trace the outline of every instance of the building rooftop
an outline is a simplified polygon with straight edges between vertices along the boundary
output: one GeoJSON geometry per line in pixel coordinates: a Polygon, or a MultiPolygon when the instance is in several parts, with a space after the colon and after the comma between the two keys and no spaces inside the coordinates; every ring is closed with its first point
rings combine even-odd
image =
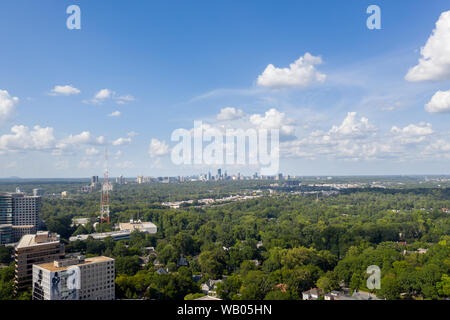
{"type": "Polygon", "coordinates": [[[66,270],[70,267],[73,266],[87,265],[89,264],[108,261],[114,261],[114,259],[107,257],[103,256],[99,256],[97,257],[88,258],[81,260],[73,260],[77,262],[76,263],[70,264],[65,264],[62,266],[58,266],[58,262],[64,262],[64,260],[60,261],[56,261],[37,265],[39,267],[46,270],[53,272],[61,271],[66,270]]]}
{"type": "Polygon", "coordinates": [[[43,245],[55,242],[59,242],[60,238],[58,234],[52,233],[47,232],[49,231],[44,231],[42,232],[37,232],[37,234],[34,234],[24,235],[19,242],[16,248],[18,249],[27,247],[43,245]]]}
{"type": "Polygon", "coordinates": [[[200,297],[196,299],[193,300],[222,300],[222,299],[215,297],[206,295],[201,297],[200,297]]]}

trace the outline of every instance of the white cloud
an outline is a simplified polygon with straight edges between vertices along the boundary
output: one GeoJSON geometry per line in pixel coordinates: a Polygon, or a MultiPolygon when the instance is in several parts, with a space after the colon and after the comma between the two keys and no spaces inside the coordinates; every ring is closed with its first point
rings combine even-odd
{"type": "Polygon", "coordinates": [[[135,101],[135,98],[131,95],[126,95],[120,96],[116,94],[116,92],[110,89],[104,88],[97,92],[94,97],[90,100],[83,100],[84,103],[100,104],[107,100],[113,99],[116,103],[121,105],[126,104],[129,102],[135,101]]]}
{"type": "Polygon", "coordinates": [[[434,113],[445,113],[450,112],[450,90],[448,91],[437,91],[433,96],[429,102],[429,103],[425,105],[425,109],[427,112],[434,113]]]}
{"type": "Polygon", "coordinates": [[[111,117],[118,117],[122,114],[121,113],[120,111],[115,111],[113,112],[107,116],[111,117]]]}
{"type": "Polygon", "coordinates": [[[119,138],[117,139],[111,143],[113,144],[111,145],[118,146],[131,143],[132,139],[130,138],[119,138]]]}
{"type": "Polygon", "coordinates": [[[53,128],[42,128],[39,126],[34,126],[32,130],[25,126],[21,125],[17,125],[12,127],[11,134],[7,134],[0,136],[0,150],[12,151],[33,150],[39,150],[50,149],[54,147],[56,141],[53,132],[53,128]]]}
{"type": "Polygon", "coordinates": [[[157,139],[153,138],[152,139],[149,146],[149,153],[150,157],[164,156],[165,155],[169,153],[169,147],[166,143],[165,141],[161,141],[157,139]]]}
{"type": "Polygon", "coordinates": [[[94,99],[97,100],[104,100],[110,98],[113,93],[114,92],[108,89],[102,89],[95,95],[94,99]]]}
{"type": "Polygon", "coordinates": [[[101,152],[100,151],[94,147],[93,147],[86,149],[86,155],[90,156],[97,155],[101,152]]]}
{"type": "Polygon", "coordinates": [[[131,137],[137,136],[139,134],[133,131],[130,132],[128,132],[127,135],[131,137]]]}
{"type": "Polygon", "coordinates": [[[362,117],[358,120],[356,117],[356,112],[348,112],[347,117],[343,121],[340,126],[333,126],[329,132],[330,134],[334,134],[341,137],[364,137],[373,132],[376,131],[376,127],[369,123],[368,118],[362,117]]]}
{"type": "Polygon", "coordinates": [[[406,80],[414,82],[432,80],[446,80],[450,79],[450,11],[446,11],[441,14],[439,19],[436,23],[436,27],[424,46],[420,51],[422,56],[419,60],[419,64],[410,69],[405,77],[406,80]]]}
{"type": "Polygon", "coordinates": [[[432,129],[432,125],[429,123],[424,123],[422,122],[417,125],[411,124],[403,128],[399,128],[396,126],[391,127],[391,133],[397,141],[398,141],[402,144],[411,144],[423,142],[428,136],[434,133],[432,129]]]}
{"type": "Polygon", "coordinates": [[[0,123],[10,119],[14,113],[15,112],[15,108],[19,101],[20,100],[16,97],[11,97],[7,90],[0,90],[0,123]]]}
{"type": "Polygon", "coordinates": [[[115,92],[109,89],[105,88],[106,89],[102,89],[96,93],[94,97],[90,100],[84,100],[81,102],[86,103],[97,104],[101,104],[106,100],[110,99],[111,98],[115,95],[115,92]]]}
{"type": "Polygon", "coordinates": [[[80,90],[70,85],[60,86],[61,85],[56,85],[51,91],[50,95],[67,95],[65,96],[72,95],[76,95],[80,93],[80,90]]]}
{"type": "Polygon", "coordinates": [[[93,145],[101,145],[105,144],[105,139],[103,136],[95,137],[88,131],[84,131],[79,134],[75,135],[71,135],[67,138],[63,139],[58,145],[59,148],[64,148],[68,146],[69,145],[80,145],[84,144],[93,145]]]}
{"type": "Polygon", "coordinates": [[[217,120],[222,121],[233,120],[242,118],[244,116],[244,112],[240,109],[237,109],[233,107],[227,107],[222,109],[221,109],[220,113],[216,116],[217,120]]]}
{"type": "Polygon", "coordinates": [[[280,130],[280,136],[292,136],[295,132],[295,128],[291,124],[292,120],[286,117],[285,113],[281,112],[274,108],[266,111],[264,116],[258,114],[254,114],[250,116],[250,123],[256,126],[260,129],[276,129],[280,130]]]}
{"type": "Polygon", "coordinates": [[[318,130],[312,132],[307,136],[303,138],[291,141],[281,143],[280,148],[281,153],[288,157],[299,157],[314,160],[320,156],[326,156],[330,158],[341,159],[351,161],[357,161],[363,159],[369,160],[382,156],[386,156],[391,154],[392,150],[389,144],[382,141],[377,141],[377,128],[370,123],[368,119],[364,117],[358,118],[356,112],[349,112],[340,125],[333,125],[328,131],[318,130]]]}
{"type": "Polygon", "coordinates": [[[135,101],[135,98],[131,95],[127,95],[123,96],[118,96],[113,99],[115,99],[117,104],[121,104],[121,105],[125,104],[129,102],[135,101]]]}
{"type": "Polygon", "coordinates": [[[306,52],[305,55],[290,65],[290,68],[278,68],[271,64],[269,64],[261,75],[258,75],[257,84],[264,87],[273,88],[300,87],[304,88],[314,83],[323,83],[327,76],[316,70],[315,65],[321,65],[322,61],[321,57],[316,57],[306,52]]]}

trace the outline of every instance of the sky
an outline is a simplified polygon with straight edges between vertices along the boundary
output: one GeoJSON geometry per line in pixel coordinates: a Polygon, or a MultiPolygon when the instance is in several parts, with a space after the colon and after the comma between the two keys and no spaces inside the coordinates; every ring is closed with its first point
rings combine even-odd
{"type": "Polygon", "coordinates": [[[2,0],[0,4],[0,139],[0,177],[44,178],[85,177],[103,174],[107,147],[109,176],[173,176],[215,172],[219,166],[230,173],[252,174],[261,170],[262,164],[207,163],[179,164],[173,161],[173,151],[178,142],[171,138],[176,129],[192,130],[195,121],[201,121],[204,127],[222,132],[227,129],[277,130],[279,134],[279,172],[292,175],[359,175],[450,174],[450,5],[447,0],[413,1],[320,1],[227,1],[123,1],[2,0]],[[80,29],[68,29],[66,8],[76,4],[80,9],[80,29]],[[380,7],[381,29],[369,29],[366,22],[373,12],[366,13],[370,4],[380,7]]]}

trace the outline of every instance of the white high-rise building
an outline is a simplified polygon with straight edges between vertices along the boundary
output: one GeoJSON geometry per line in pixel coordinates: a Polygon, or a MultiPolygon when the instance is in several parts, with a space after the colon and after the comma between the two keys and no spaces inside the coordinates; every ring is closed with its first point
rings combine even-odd
{"type": "Polygon", "coordinates": [[[33,300],[115,300],[115,270],[114,259],[108,257],[100,256],[98,257],[88,258],[80,257],[73,259],[66,259],[38,265],[33,265],[33,300]]]}

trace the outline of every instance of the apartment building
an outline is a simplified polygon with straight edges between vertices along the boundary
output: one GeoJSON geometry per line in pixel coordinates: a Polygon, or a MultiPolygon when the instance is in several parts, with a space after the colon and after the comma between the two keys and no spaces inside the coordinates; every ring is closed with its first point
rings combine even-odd
{"type": "Polygon", "coordinates": [[[60,235],[46,231],[41,231],[34,235],[24,235],[18,244],[15,249],[15,280],[16,290],[20,291],[32,287],[32,270],[33,264],[40,264],[64,258],[64,245],[60,243],[60,235]]]}
{"type": "Polygon", "coordinates": [[[81,257],[55,261],[48,263],[33,266],[33,300],[115,300],[115,268],[114,259],[102,256],[90,258],[81,257]]]}

